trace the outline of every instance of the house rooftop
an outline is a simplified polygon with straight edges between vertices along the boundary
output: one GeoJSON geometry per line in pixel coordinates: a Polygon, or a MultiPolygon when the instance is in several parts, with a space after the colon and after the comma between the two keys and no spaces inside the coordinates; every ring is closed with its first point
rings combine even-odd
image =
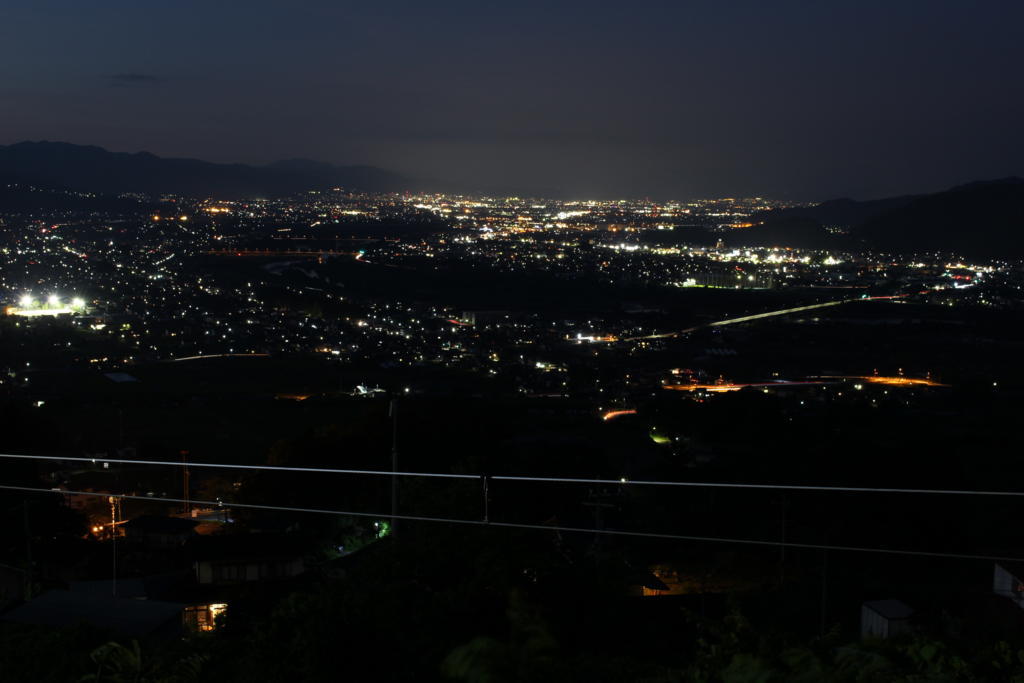
{"type": "Polygon", "coordinates": [[[299,539],[291,535],[261,534],[220,534],[194,537],[187,542],[186,547],[189,554],[194,560],[204,561],[235,561],[258,560],[270,558],[291,558],[304,556],[307,546],[299,539]]]}
{"type": "Polygon", "coordinates": [[[915,614],[915,610],[905,603],[901,601],[893,599],[869,601],[864,602],[864,607],[868,608],[884,618],[891,620],[899,620],[908,619],[915,614]]]}
{"type": "Polygon", "coordinates": [[[147,636],[170,624],[179,625],[184,604],[95,595],[84,592],[55,590],[45,593],[1,615],[0,619],[8,622],[59,627],[71,626],[80,623],[85,623],[126,636],[147,636]]]}
{"type": "Polygon", "coordinates": [[[186,534],[192,531],[199,524],[195,520],[154,515],[143,515],[125,522],[122,527],[133,532],[165,534],[186,534]]]}

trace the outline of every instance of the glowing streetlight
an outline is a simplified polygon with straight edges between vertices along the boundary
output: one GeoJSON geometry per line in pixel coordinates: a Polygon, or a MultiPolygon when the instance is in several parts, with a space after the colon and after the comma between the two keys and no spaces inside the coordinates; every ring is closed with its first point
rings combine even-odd
{"type": "Polygon", "coordinates": [[[85,301],[80,297],[74,297],[71,302],[71,307],[74,309],[85,309],[85,301]]]}
{"type": "Polygon", "coordinates": [[[19,303],[22,308],[31,308],[34,304],[34,300],[32,296],[27,293],[20,298],[19,303]]]}
{"type": "Polygon", "coordinates": [[[58,306],[60,302],[59,297],[55,294],[50,294],[47,299],[47,304],[54,307],[58,306]]]}

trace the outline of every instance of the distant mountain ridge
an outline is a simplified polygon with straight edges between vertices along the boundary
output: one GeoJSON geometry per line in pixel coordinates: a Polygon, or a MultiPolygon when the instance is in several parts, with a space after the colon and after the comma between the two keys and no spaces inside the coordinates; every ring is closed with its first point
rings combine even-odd
{"type": "Polygon", "coordinates": [[[976,182],[956,187],[944,192],[918,197],[908,204],[872,216],[859,225],[854,235],[867,243],[896,251],[924,251],[931,250],[952,251],[971,256],[1006,257],[1024,257],[1024,179],[1006,178],[1000,180],[976,182]]]}
{"type": "MultiPolygon", "coordinates": [[[[148,152],[114,153],[99,147],[46,141],[0,145],[0,210],[21,211],[40,208],[89,209],[126,207],[138,200],[117,196],[135,192],[152,196],[175,194],[197,197],[241,198],[272,197],[334,187],[381,192],[415,189],[413,180],[373,166],[341,166],[303,159],[287,159],[263,166],[212,163],[193,159],[162,158],[148,152]],[[100,197],[82,196],[92,192],[100,197]]],[[[754,216],[755,227],[729,233],[725,240],[733,244],[815,248],[872,249],[897,252],[952,251],[968,256],[1024,258],[1024,179],[1012,177],[964,184],[942,192],[863,201],[841,198],[813,205],[763,212],[754,216]]]]}
{"type": "Polygon", "coordinates": [[[768,211],[754,216],[758,225],[744,232],[741,239],[750,244],[797,246],[809,248],[869,248],[903,253],[933,251],[956,252],[966,256],[999,257],[1024,257],[1024,178],[1009,178],[973,182],[932,194],[912,195],[865,201],[846,199],[829,200],[816,205],[768,211]]]}
{"type": "Polygon", "coordinates": [[[295,159],[262,166],[239,164],[221,164],[192,159],[163,158],[147,152],[131,153],[110,152],[100,147],[41,141],[0,146],[0,177],[10,181],[113,195],[134,191],[151,195],[172,194],[201,197],[214,196],[228,198],[275,197],[310,190],[337,187],[373,191],[397,191],[409,188],[412,181],[396,173],[366,165],[338,166],[323,162],[295,159]]]}

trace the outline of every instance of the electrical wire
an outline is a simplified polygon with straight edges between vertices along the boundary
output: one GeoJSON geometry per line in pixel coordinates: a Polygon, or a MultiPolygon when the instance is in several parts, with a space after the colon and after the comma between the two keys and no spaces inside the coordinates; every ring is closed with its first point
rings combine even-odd
{"type": "Polygon", "coordinates": [[[727,482],[694,482],[621,479],[617,480],[601,479],[520,476],[496,475],[490,478],[495,481],[525,481],[559,483],[579,483],[611,485],[667,486],[676,487],[752,489],[832,492],[922,494],[931,494],[975,496],[1024,497],[1024,492],[1011,491],[897,488],[808,485],[735,483],[727,482]]]}
{"type": "Polygon", "coordinates": [[[315,513],[354,517],[442,523],[475,526],[593,534],[668,540],[677,540],[754,546],[849,552],[935,558],[1005,562],[1024,562],[1024,557],[1015,557],[868,547],[802,543],[793,542],[633,531],[612,529],[600,529],[554,525],[488,521],[471,519],[409,515],[396,515],[302,507],[233,503],[226,505],[221,501],[188,500],[175,498],[79,491],[8,485],[0,485],[0,490],[103,497],[112,497],[120,499],[198,504],[219,508],[267,510],[283,512],[315,513]]]}
{"type": "Polygon", "coordinates": [[[479,480],[479,475],[461,474],[383,471],[327,468],[296,467],[263,465],[246,465],[223,463],[217,463],[123,459],[102,457],[98,458],[87,457],[23,455],[19,454],[0,454],[0,458],[52,461],[64,461],[96,463],[101,462],[108,463],[189,467],[267,471],[279,471],[344,474],[397,476],[479,480]]]}
{"type": "Polygon", "coordinates": [[[613,479],[467,474],[324,468],[196,462],[120,459],[101,457],[97,458],[62,456],[46,456],[0,453],[0,458],[52,461],[96,462],[183,467],[198,467],[263,471],[278,471],[341,474],[479,480],[486,475],[491,481],[503,481],[588,484],[614,486],[665,486],[672,487],[745,489],[894,494],[916,494],[1009,497],[1024,497],[1024,491],[1001,491],[958,489],[932,489],[809,485],[673,481],[621,479],[613,479]]]}

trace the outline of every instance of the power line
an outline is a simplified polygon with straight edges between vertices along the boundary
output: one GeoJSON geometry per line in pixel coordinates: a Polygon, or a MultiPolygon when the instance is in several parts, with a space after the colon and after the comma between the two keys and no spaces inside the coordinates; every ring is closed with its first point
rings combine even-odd
{"type": "MultiPolygon", "coordinates": [[[[620,486],[667,486],[671,487],[747,489],[894,494],[918,494],[1007,497],[1024,497],[1024,491],[1003,491],[956,489],[933,489],[808,485],[673,481],[621,479],[522,476],[510,475],[487,475],[491,481],[513,481],[551,483],[566,483],[620,486]]],[[[444,473],[392,471],[234,464],[226,463],[199,463],[190,461],[187,466],[226,469],[322,473],[455,479],[479,481],[484,475],[444,473]]],[[[0,453],[0,458],[50,461],[101,462],[182,467],[183,463],[175,461],[137,460],[101,457],[95,458],[64,456],[46,456],[0,453]]]]}
{"type": "MultiPolygon", "coordinates": [[[[1007,562],[1024,562],[1024,557],[1012,557],[957,553],[803,543],[708,536],[702,536],[565,526],[491,521],[455,518],[408,515],[394,515],[394,519],[488,527],[496,527],[571,533],[587,533],[666,540],[678,540],[769,547],[781,547],[812,550],[824,550],[935,558],[1007,562]]],[[[220,501],[192,501],[193,503],[218,507],[324,514],[354,517],[385,519],[392,516],[387,514],[300,507],[234,503],[227,505],[220,501]]],[[[79,495],[174,503],[185,503],[184,499],[123,494],[117,494],[8,485],[0,485],[0,489],[5,490],[71,495],[79,495]]]]}
{"type": "Polygon", "coordinates": [[[554,483],[582,483],[608,485],[638,485],[707,488],[723,488],[836,492],[926,494],[978,496],[1024,497],[1024,492],[1008,491],[897,488],[809,485],[763,484],[719,482],[700,482],[637,480],[623,478],[618,480],[578,478],[542,477],[495,475],[492,480],[545,482],[554,483]]]}
{"type": "MultiPolygon", "coordinates": [[[[268,471],[279,471],[369,475],[421,477],[479,480],[479,475],[439,473],[408,472],[325,468],[297,467],[262,465],[246,465],[223,463],[202,463],[189,461],[186,466],[225,469],[234,469],[268,471]]],[[[97,458],[64,456],[45,456],[14,454],[0,454],[0,458],[52,461],[66,461],[95,463],[99,462],[125,464],[153,465],[183,467],[185,463],[174,461],[138,460],[101,457],[97,458]]]]}

